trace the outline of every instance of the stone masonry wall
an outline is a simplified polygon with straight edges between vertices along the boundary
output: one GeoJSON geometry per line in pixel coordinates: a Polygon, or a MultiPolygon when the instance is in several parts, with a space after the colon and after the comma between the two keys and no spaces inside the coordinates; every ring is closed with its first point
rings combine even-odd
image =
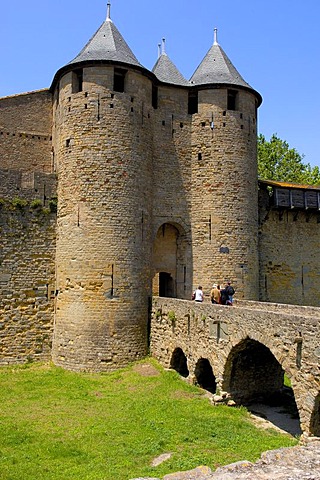
{"type": "Polygon", "coordinates": [[[260,297],[261,301],[277,302],[301,305],[307,305],[320,306],[320,299],[319,295],[320,287],[320,229],[319,214],[310,211],[266,210],[267,201],[262,201],[264,196],[260,195],[260,218],[259,241],[260,273],[260,297]]]}
{"type": "Polygon", "coordinates": [[[237,110],[227,110],[227,88],[200,90],[198,112],[192,116],[192,229],[194,287],[201,284],[208,293],[213,283],[224,284],[228,279],[233,283],[238,293],[238,298],[258,299],[258,251],[257,247],[258,235],[256,138],[256,99],[252,93],[239,89],[237,110]]]}
{"type": "Polygon", "coordinates": [[[53,173],[52,130],[52,95],[48,89],[6,97],[0,98],[0,150],[1,168],[6,169],[20,170],[24,172],[33,172],[37,171],[47,173],[53,173]]]}
{"type": "MultiPolygon", "coordinates": [[[[211,365],[219,387],[227,391],[230,387],[232,366],[230,360],[234,351],[241,342],[251,339],[267,347],[280,364],[290,379],[299,411],[302,431],[310,431],[310,422],[316,408],[320,382],[319,362],[320,354],[319,348],[320,332],[320,308],[252,302],[239,302],[233,307],[213,305],[207,301],[201,304],[185,300],[162,298],[153,298],[151,326],[151,354],[161,362],[164,367],[170,367],[171,358],[175,348],[181,348],[187,358],[191,378],[193,377],[197,361],[202,358],[208,359],[211,365]]],[[[244,390],[247,379],[243,378],[244,390]]]]}
{"type": "Polygon", "coordinates": [[[51,358],[51,349],[53,329],[54,297],[55,289],[55,231],[56,215],[40,207],[33,209],[27,206],[21,207],[7,203],[0,207],[0,348],[0,364],[21,363],[34,360],[47,360],[51,358]]]}
{"type": "Polygon", "coordinates": [[[19,199],[23,199],[31,202],[36,199],[40,201],[44,207],[48,207],[51,201],[56,198],[57,192],[57,178],[55,174],[47,174],[39,172],[27,172],[19,170],[0,169],[0,199],[4,200],[5,199],[15,201],[19,199]]]}
{"type": "Polygon", "coordinates": [[[256,141],[256,100],[252,93],[239,90],[237,111],[227,110],[227,88],[202,90],[198,94],[198,113],[188,114],[188,89],[160,86],[158,90],[158,107],[152,115],[154,132],[154,181],[153,239],[163,224],[170,223],[178,229],[181,244],[177,251],[178,262],[176,276],[180,298],[190,298],[192,290],[201,283],[207,293],[214,282],[222,284],[229,279],[235,286],[239,297],[258,299],[258,227],[256,141]]]}
{"type": "Polygon", "coordinates": [[[163,250],[161,258],[155,258],[153,266],[155,273],[162,271],[170,272],[176,284],[176,293],[179,298],[189,298],[193,282],[192,273],[193,269],[191,245],[191,220],[192,186],[191,163],[192,159],[191,150],[191,117],[188,113],[188,90],[183,88],[161,85],[158,89],[158,107],[152,111],[153,136],[154,140],[153,149],[154,162],[153,163],[153,246],[163,250]],[[168,246],[165,242],[165,231],[161,229],[167,223],[173,225],[179,232],[175,249],[176,254],[174,271],[169,267],[170,263],[168,246]],[[160,233],[156,239],[156,235],[160,228],[160,233]]]}

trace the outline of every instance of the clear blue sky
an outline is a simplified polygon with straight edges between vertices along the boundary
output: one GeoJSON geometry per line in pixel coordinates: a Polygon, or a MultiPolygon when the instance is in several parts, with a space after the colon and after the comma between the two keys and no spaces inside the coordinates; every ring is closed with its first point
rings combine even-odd
{"type": "MultiPolygon", "coordinates": [[[[318,84],[320,75],[320,0],[157,0],[111,0],[111,18],[140,62],[150,70],[157,60],[158,44],[164,36],[166,40],[166,52],[184,76],[189,79],[213,43],[213,28],[218,27],[218,41],[245,80],[263,96],[263,103],[259,110],[259,131],[269,139],[274,132],[305,156],[303,161],[320,167],[320,97],[318,84]]],[[[0,42],[1,46],[0,77],[0,97],[49,87],[56,71],[76,56],[105,19],[107,0],[4,0],[1,6],[0,42]]]]}

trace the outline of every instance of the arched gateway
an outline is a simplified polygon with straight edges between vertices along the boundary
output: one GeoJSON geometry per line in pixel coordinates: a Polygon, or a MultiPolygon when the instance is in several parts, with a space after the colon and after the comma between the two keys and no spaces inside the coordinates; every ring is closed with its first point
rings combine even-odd
{"type": "Polygon", "coordinates": [[[153,295],[164,297],[181,298],[186,298],[186,292],[190,291],[192,283],[191,271],[192,271],[188,257],[188,243],[185,231],[183,227],[176,223],[163,223],[158,229],[153,246],[153,280],[152,291],[153,295]]]}

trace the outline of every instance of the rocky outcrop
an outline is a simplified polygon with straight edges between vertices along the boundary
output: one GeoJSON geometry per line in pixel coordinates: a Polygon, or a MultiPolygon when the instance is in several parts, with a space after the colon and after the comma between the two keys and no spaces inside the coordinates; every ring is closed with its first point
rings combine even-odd
{"type": "MultiPolygon", "coordinates": [[[[248,461],[241,461],[219,468],[213,473],[209,467],[202,466],[192,470],[165,475],[162,480],[320,480],[320,438],[316,439],[310,439],[303,445],[264,452],[256,463],[252,463],[248,461]]],[[[161,480],[153,477],[131,479],[134,480],[161,480]]]]}

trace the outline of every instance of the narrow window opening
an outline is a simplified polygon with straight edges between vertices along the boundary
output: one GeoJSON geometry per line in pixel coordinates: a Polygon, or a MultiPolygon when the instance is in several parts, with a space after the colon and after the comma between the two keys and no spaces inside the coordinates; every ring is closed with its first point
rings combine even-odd
{"type": "Polygon", "coordinates": [[[240,113],[240,119],[243,119],[243,115],[244,114],[240,113]]]}
{"type": "Polygon", "coordinates": [[[184,123],[180,122],[180,128],[183,128],[183,124],[184,123]]]}
{"type": "Polygon", "coordinates": [[[85,97],[88,97],[88,92],[85,92],[85,97]]]}
{"type": "Polygon", "coordinates": [[[144,239],[144,214],[142,211],[141,218],[141,238],[143,242],[144,239]]]}
{"type": "MultiPolygon", "coordinates": [[[[77,93],[82,91],[83,87],[83,69],[79,69],[72,72],[72,93],[77,93]]],[[[68,98],[70,99],[69,102],[71,99],[71,97],[68,98]]]]}
{"type": "Polygon", "coordinates": [[[118,92],[123,93],[125,90],[125,78],[127,71],[122,69],[115,68],[114,71],[114,86],[113,90],[118,92]]]}
{"type": "Polygon", "coordinates": [[[84,108],[87,109],[87,104],[86,105],[85,103],[84,108]]]}
{"type": "Polygon", "coordinates": [[[133,106],[132,108],[131,106],[131,112],[135,111],[134,110],[133,106]]]}
{"type": "Polygon", "coordinates": [[[112,264],[111,280],[111,296],[115,295],[114,294],[114,264],[112,264]]]}
{"type": "Polygon", "coordinates": [[[206,125],[206,122],[202,122],[201,125],[203,127],[207,126],[206,125]]]}
{"type": "Polygon", "coordinates": [[[243,127],[245,126],[241,125],[241,129],[243,129],[243,127]]]}
{"type": "Polygon", "coordinates": [[[111,108],[115,107],[114,106],[111,102],[110,107],[111,108]]]}
{"type": "Polygon", "coordinates": [[[69,138],[67,139],[66,140],[66,147],[70,147],[71,141],[71,139],[69,138]]]}
{"type": "Polygon", "coordinates": [[[302,339],[299,338],[297,342],[296,359],[296,365],[299,370],[301,368],[302,360],[302,339]]]}
{"type": "Polygon", "coordinates": [[[230,110],[237,110],[237,102],[238,92],[235,90],[228,90],[227,93],[227,109],[230,110]]]}
{"type": "Polygon", "coordinates": [[[162,122],[162,126],[165,126],[166,123],[164,119],[162,122]]]}
{"type": "Polygon", "coordinates": [[[225,121],[224,123],[223,121],[223,127],[227,126],[226,125],[225,121]]]}
{"type": "Polygon", "coordinates": [[[198,153],[198,160],[202,160],[202,153],[198,153]]]}
{"type": "Polygon", "coordinates": [[[226,111],[223,111],[223,116],[226,116],[226,111]]]}
{"type": "Polygon", "coordinates": [[[155,109],[159,108],[158,107],[158,87],[152,85],[152,107],[155,109]]]}
{"type": "Polygon", "coordinates": [[[189,92],[188,103],[188,114],[193,114],[198,113],[198,92],[189,92]]]}

